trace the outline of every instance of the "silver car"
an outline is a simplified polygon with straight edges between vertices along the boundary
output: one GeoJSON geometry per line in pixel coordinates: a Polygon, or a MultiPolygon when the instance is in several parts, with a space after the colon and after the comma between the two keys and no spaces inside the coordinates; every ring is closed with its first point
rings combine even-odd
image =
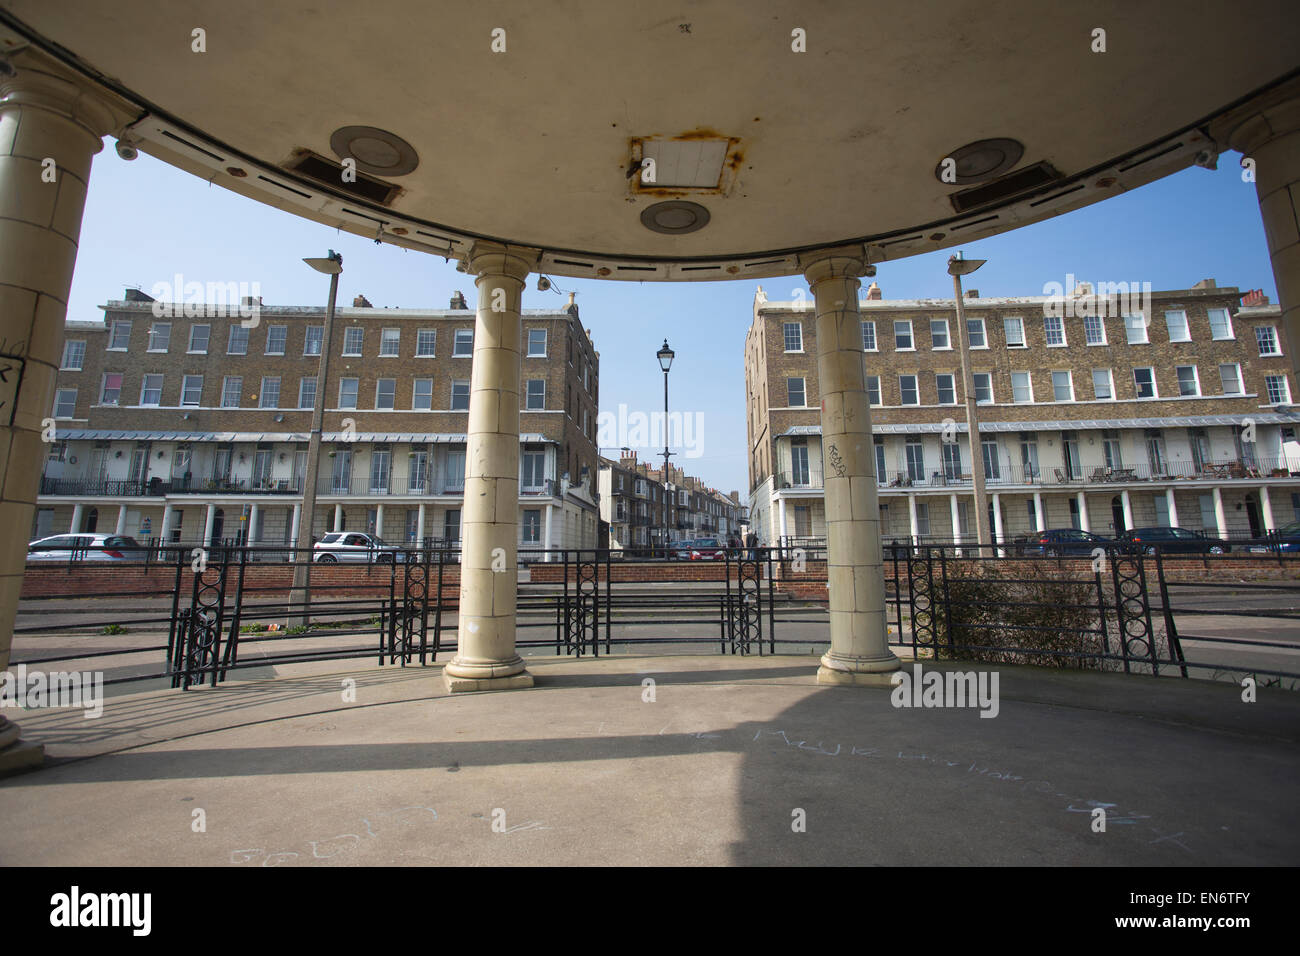
{"type": "Polygon", "coordinates": [[[320,541],[315,544],[313,562],[318,563],[353,562],[380,563],[391,563],[404,560],[401,550],[397,546],[388,544],[376,535],[358,532],[332,532],[324,535],[320,541]]]}
{"type": "Polygon", "coordinates": [[[67,562],[71,560],[118,563],[145,560],[145,550],[136,540],[128,536],[90,533],[77,533],[52,536],[29,542],[27,562],[67,562]]]}

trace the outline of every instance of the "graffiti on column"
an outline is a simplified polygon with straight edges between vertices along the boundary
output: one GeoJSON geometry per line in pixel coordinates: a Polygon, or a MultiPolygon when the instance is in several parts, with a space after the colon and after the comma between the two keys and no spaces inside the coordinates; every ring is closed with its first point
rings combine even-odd
{"type": "Polygon", "coordinates": [[[25,360],[14,356],[0,354],[0,425],[12,426],[17,396],[25,365],[25,360]]]}
{"type": "Polygon", "coordinates": [[[828,446],[828,460],[837,478],[842,477],[845,472],[845,466],[836,444],[832,443],[828,446]]]}

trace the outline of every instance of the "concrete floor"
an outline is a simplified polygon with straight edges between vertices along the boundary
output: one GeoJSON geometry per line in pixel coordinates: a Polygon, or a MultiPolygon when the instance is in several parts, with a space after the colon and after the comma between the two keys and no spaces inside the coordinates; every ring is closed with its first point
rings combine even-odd
{"type": "Polygon", "coordinates": [[[26,738],[48,747],[44,769],[0,780],[0,863],[73,865],[730,864],[1296,865],[1299,861],[1300,696],[1265,688],[1256,703],[1242,703],[1239,689],[1220,683],[1000,667],[1000,712],[993,720],[975,710],[894,708],[887,689],[818,687],[809,657],[687,656],[528,660],[538,686],[528,691],[450,696],[438,667],[385,668],[336,662],[280,668],[279,675],[186,692],[166,690],[111,697],[98,720],[67,710],[31,711],[19,716],[26,738]],[[1096,807],[1108,810],[1106,832],[1091,830],[1096,807]],[[355,703],[342,700],[346,681],[355,681],[355,703]],[[645,700],[645,678],[654,680],[654,701],[645,700]],[[792,826],[802,809],[807,831],[792,826]]]}

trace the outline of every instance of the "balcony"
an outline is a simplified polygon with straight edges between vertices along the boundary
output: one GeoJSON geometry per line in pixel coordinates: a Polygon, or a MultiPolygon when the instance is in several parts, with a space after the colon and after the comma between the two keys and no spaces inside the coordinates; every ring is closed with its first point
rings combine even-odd
{"type": "MultiPolygon", "coordinates": [[[[322,474],[318,481],[317,496],[382,497],[406,496],[423,497],[447,495],[464,495],[464,477],[433,475],[401,475],[373,476],[368,471],[352,475],[322,474]]],[[[554,497],[558,490],[558,483],[548,478],[539,485],[520,486],[520,496],[554,497]]]]}
{"type": "Polygon", "coordinates": [[[293,495],[301,492],[302,478],[260,481],[244,480],[178,478],[170,480],[154,477],[145,482],[120,480],[42,477],[39,494],[84,497],[158,497],[181,494],[206,494],[293,495]]]}

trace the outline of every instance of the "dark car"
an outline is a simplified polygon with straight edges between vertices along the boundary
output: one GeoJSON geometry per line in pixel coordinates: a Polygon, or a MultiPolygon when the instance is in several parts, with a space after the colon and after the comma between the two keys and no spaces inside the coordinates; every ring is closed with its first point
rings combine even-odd
{"type": "Polygon", "coordinates": [[[1231,546],[1227,541],[1194,530],[1172,527],[1149,527],[1128,530],[1120,535],[1118,541],[1126,550],[1154,555],[1158,547],[1161,553],[1178,553],[1223,554],[1230,552],[1231,546]]]}
{"type": "Polygon", "coordinates": [[[1015,541],[1018,550],[1030,555],[1039,554],[1047,556],[1070,555],[1089,555],[1097,548],[1107,549],[1115,547],[1115,541],[1089,532],[1070,528],[1048,530],[1029,534],[1015,541]]]}
{"type": "Polygon", "coordinates": [[[1253,553],[1267,553],[1271,552],[1292,553],[1300,553],[1300,520],[1277,529],[1272,536],[1273,540],[1268,544],[1255,544],[1248,549],[1253,553]]]}

